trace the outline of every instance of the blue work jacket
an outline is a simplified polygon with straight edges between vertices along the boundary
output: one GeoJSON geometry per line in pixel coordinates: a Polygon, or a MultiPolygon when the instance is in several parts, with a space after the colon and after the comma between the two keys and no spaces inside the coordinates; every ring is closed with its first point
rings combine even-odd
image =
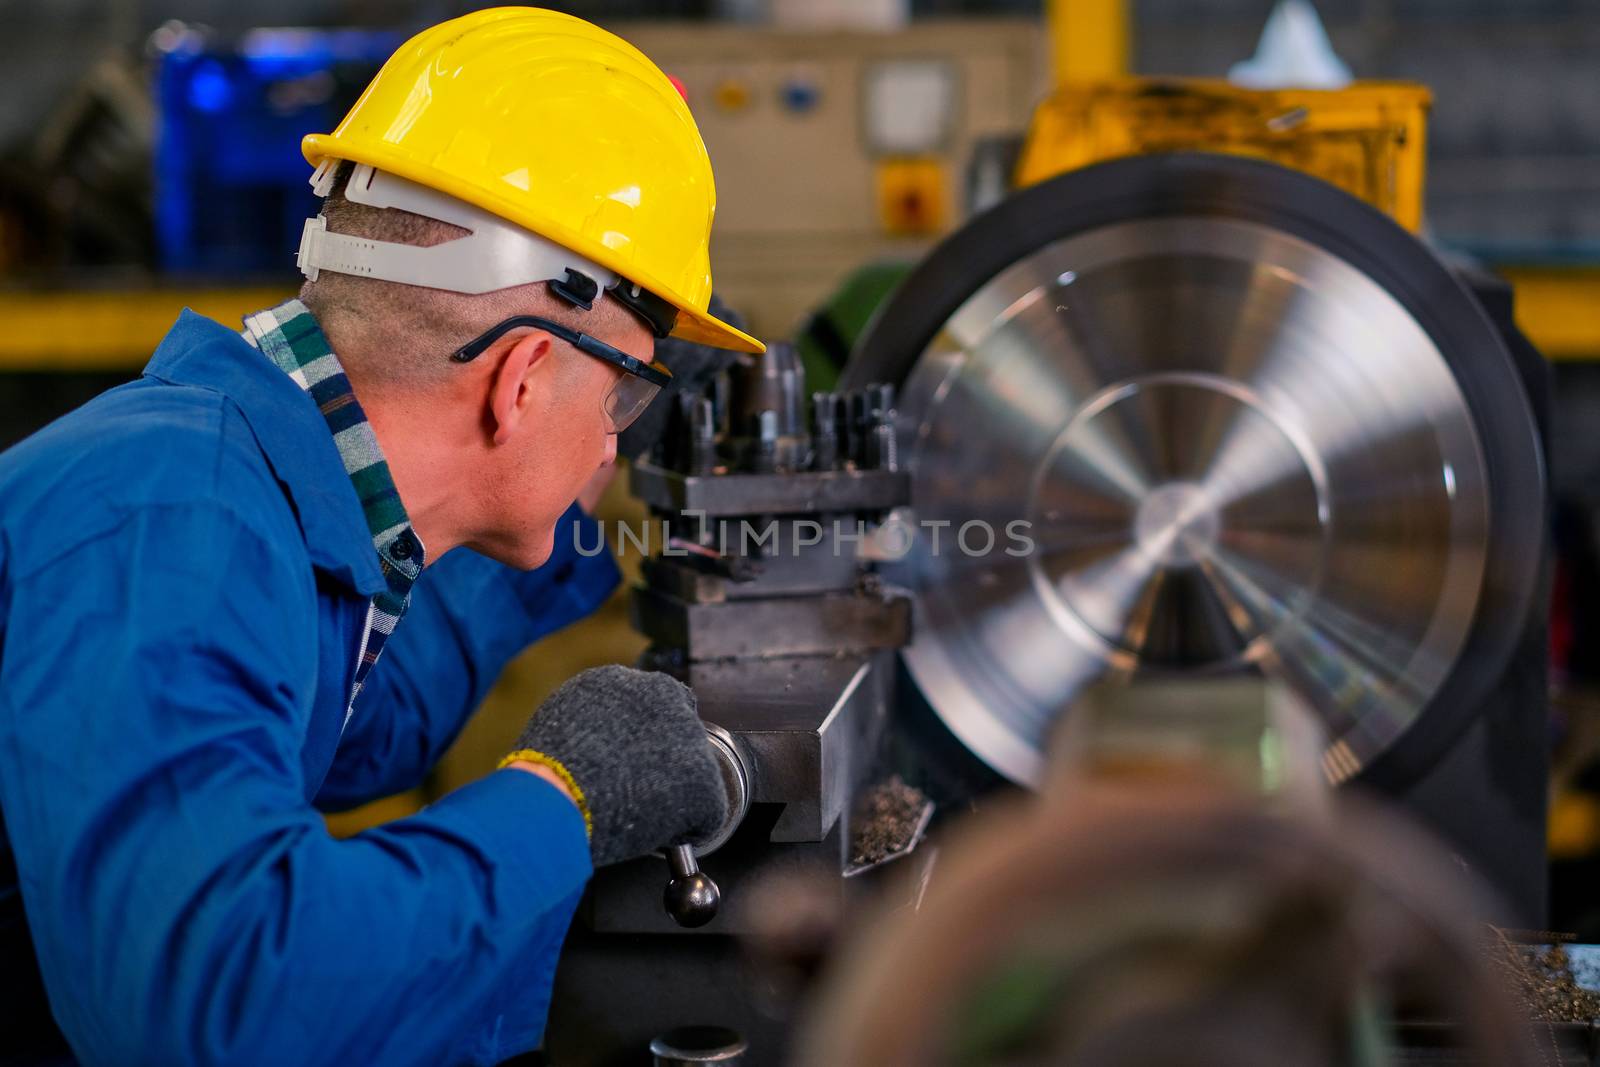
{"type": "Polygon", "coordinates": [[[104,394],[0,456],[0,1063],[47,1050],[56,1025],[85,1065],[488,1064],[538,1045],[559,949],[591,867],[583,819],[567,798],[537,776],[506,769],[458,790],[418,814],[341,841],[329,836],[318,809],[339,809],[419,784],[510,659],[536,639],[596,608],[619,579],[609,555],[581,556],[565,519],[551,560],[536,572],[518,572],[461,549],[422,572],[407,613],[344,722],[369,603],[384,581],[360,503],[316,404],[274,364],[225,327],[186,311],[138,380],[104,394]]]}

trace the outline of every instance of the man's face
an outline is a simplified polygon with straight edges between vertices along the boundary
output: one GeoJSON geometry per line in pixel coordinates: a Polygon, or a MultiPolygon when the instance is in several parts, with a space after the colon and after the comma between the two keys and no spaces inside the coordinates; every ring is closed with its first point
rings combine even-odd
{"type": "MultiPolygon", "coordinates": [[[[551,555],[556,522],[600,469],[616,459],[616,439],[604,410],[606,396],[626,371],[581,351],[554,337],[544,364],[529,375],[530,415],[501,450],[497,491],[490,503],[503,543],[485,547],[493,557],[526,570],[541,565],[551,555]]],[[[648,364],[652,358],[655,340],[648,329],[630,314],[611,314],[585,331],[648,364]]]]}

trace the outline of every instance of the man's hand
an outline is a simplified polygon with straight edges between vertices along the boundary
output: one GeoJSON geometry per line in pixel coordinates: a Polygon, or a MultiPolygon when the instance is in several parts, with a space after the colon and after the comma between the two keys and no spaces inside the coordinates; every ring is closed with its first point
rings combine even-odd
{"type": "Polygon", "coordinates": [[[537,710],[507,759],[507,765],[530,764],[526,769],[558,779],[585,814],[590,826],[591,850],[596,867],[618,862],[712,833],[727,816],[727,797],[691,691],[668,675],[613,665],[587,670],[565,683],[537,710]]]}

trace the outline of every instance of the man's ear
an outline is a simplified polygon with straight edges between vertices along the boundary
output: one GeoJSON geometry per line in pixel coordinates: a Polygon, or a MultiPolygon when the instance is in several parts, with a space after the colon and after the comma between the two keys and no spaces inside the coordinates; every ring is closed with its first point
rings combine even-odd
{"type": "Polygon", "coordinates": [[[550,334],[541,330],[534,330],[516,341],[505,353],[492,379],[489,400],[494,444],[504,444],[528,419],[536,398],[534,375],[550,356],[553,340],[550,334]]]}

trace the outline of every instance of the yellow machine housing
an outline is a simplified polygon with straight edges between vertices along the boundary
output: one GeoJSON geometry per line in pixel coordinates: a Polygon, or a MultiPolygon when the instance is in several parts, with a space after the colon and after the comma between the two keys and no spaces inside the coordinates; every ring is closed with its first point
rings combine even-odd
{"type": "Polygon", "coordinates": [[[1310,173],[1375,206],[1415,233],[1421,226],[1429,90],[1421,85],[1396,82],[1361,82],[1339,90],[1248,90],[1214,79],[1128,77],[1064,84],[1035,109],[1014,177],[1018,186],[1027,186],[1069,170],[1124,156],[1179,151],[1206,151],[1251,156],[1310,173]]]}

